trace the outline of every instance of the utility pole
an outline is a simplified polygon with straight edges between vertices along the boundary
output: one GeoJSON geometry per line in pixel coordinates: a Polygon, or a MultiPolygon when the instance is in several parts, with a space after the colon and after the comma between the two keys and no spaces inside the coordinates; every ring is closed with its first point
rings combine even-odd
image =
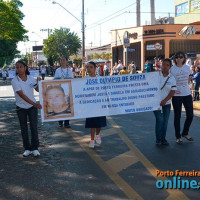
{"type": "Polygon", "coordinates": [[[63,8],[65,10],[72,16],[78,20],[81,24],[82,26],[81,31],[82,29],[82,64],[83,62],[82,71],[82,77],[86,76],[85,75],[85,59],[86,61],[85,54],[85,28],[84,13],[84,0],[82,0],[82,21],[81,21],[68,10],[60,4],[57,2],[53,1],[52,4],[57,4],[63,8]]]}
{"type": "Polygon", "coordinates": [[[155,23],[155,5],[154,0],[150,0],[151,16],[151,25],[154,25],[155,23]]]}
{"type": "Polygon", "coordinates": [[[138,27],[139,26],[141,25],[140,12],[140,0],[137,0],[136,5],[137,3],[136,8],[136,16],[137,22],[136,22],[138,27]]]}
{"type": "MultiPolygon", "coordinates": [[[[36,68],[38,64],[37,51],[36,49],[36,51],[36,68]]],[[[35,46],[37,46],[37,42],[39,41],[29,41],[31,42],[35,42],[35,46]]]]}
{"type": "Polygon", "coordinates": [[[84,13],[84,0],[82,0],[82,64],[83,62],[82,71],[82,77],[86,76],[85,75],[85,70],[86,72],[85,65],[85,28],[84,13]]]}
{"type": "Polygon", "coordinates": [[[99,24],[100,26],[100,47],[101,45],[101,24],[99,24]]]}
{"type": "Polygon", "coordinates": [[[46,28],[48,29],[40,29],[40,31],[44,32],[48,32],[48,38],[50,34],[51,31],[52,33],[52,29],[46,28]]]}

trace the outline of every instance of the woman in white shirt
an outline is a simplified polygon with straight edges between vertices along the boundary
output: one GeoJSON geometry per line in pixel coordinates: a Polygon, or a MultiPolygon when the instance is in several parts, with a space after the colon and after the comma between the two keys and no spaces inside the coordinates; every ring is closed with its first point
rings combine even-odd
{"type": "Polygon", "coordinates": [[[171,103],[171,99],[174,94],[176,90],[176,82],[174,77],[170,74],[169,73],[170,67],[171,69],[172,64],[170,59],[166,59],[163,61],[162,70],[163,71],[159,72],[160,77],[161,95],[161,101],[160,105],[162,106],[162,113],[161,110],[159,110],[154,111],[154,112],[156,119],[156,126],[155,130],[156,134],[156,144],[159,145],[169,145],[168,141],[166,139],[166,135],[168,123],[168,120],[170,115],[171,103]]]}
{"type": "Polygon", "coordinates": [[[29,75],[28,66],[22,61],[18,61],[16,64],[16,76],[12,81],[12,86],[15,94],[16,102],[16,111],[19,119],[21,130],[22,137],[23,141],[23,145],[25,149],[23,156],[28,156],[33,153],[35,157],[40,155],[39,150],[38,152],[39,143],[37,126],[38,116],[37,109],[41,109],[42,107],[41,105],[36,103],[36,101],[34,97],[33,89],[34,89],[38,92],[39,91],[38,86],[39,77],[37,81],[33,78],[33,77],[29,75]],[[28,129],[28,125],[27,118],[29,118],[31,133],[31,144],[29,141],[28,129]]]}
{"type": "MultiPolygon", "coordinates": [[[[54,77],[54,79],[71,79],[73,78],[73,74],[71,69],[69,69],[68,62],[68,58],[63,56],[61,59],[61,67],[60,67],[57,69],[56,70],[54,77]]],[[[69,120],[64,120],[64,124],[65,128],[71,128],[71,126],[69,124],[69,120]]],[[[59,127],[63,127],[63,120],[60,120],[59,123],[59,127]]]]}
{"type": "Polygon", "coordinates": [[[191,92],[189,85],[190,81],[190,67],[185,64],[186,60],[186,55],[182,52],[177,52],[174,56],[174,66],[172,66],[170,73],[175,77],[177,85],[177,90],[174,95],[172,99],[172,102],[174,110],[174,123],[176,140],[178,144],[182,144],[181,136],[188,140],[189,141],[193,141],[192,137],[188,136],[189,129],[193,119],[193,104],[191,92]],[[180,123],[182,107],[182,103],[184,105],[186,112],[186,118],[183,130],[181,135],[180,127],[180,123]]]}

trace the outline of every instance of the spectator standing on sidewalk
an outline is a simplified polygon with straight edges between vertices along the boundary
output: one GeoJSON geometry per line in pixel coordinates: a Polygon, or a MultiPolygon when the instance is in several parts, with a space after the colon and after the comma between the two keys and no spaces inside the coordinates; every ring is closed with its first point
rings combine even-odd
{"type": "Polygon", "coordinates": [[[129,70],[130,75],[131,74],[135,74],[136,72],[136,67],[134,61],[132,61],[129,65],[128,69],[129,67],[128,71],[129,70]]]}
{"type": "Polygon", "coordinates": [[[198,67],[197,66],[195,70],[196,74],[192,77],[192,80],[196,81],[194,83],[194,101],[199,101],[199,93],[200,79],[200,68],[198,67]]]}
{"type": "Polygon", "coordinates": [[[109,63],[105,62],[103,72],[104,70],[104,76],[109,76],[110,72],[110,68],[109,63]]]}
{"type": "MultiPolygon", "coordinates": [[[[56,70],[54,77],[54,79],[73,79],[73,74],[71,69],[69,69],[68,62],[68,58],[63,56],[61,59],[61,67],[60,67],[57,69],[56,70]]],[[[71,128],[71,126],[69,124],[69,120],[64,120],[64,127],[67,128],[71,128]]],[[[59,127],[63,127],[63,120],[60,120],[59,123],[59,127]]]]}
{"type": "Polygon", "coordinates": [[[119,75],[122,75],[129,74],[129,73],[126,68],[127,67],[123,67],[123,68],[119,73],[119,75]]]}
{"type": "Polygon", "coordinates": [[[35,89],[39,93],[38,82],[41,78],[37,78],[37,82],[33,77],[29,75],[28,66],[22,61],[18,61],[16,64],[16,76],[12,81],[12,86],[15,94],[16,102],[16,111],[19,119],[21,130],[22,137],[23,141],[23,145],[25,149],[25,151],[23,154],[24,158],[25,157],[29,156],[32,152],[35,157],[36,157],[40,155],[40,154],[38,150],[39,145],[38,132],[37,126],[38,118],[38,113],[37,109],[41,109],[43,107],[39,104],[37,104],[34,95],[33,89],[35,89]],[[31,145],[29,141],[28,129],[28,125],[27,118],[29,118],[31,133],[31,145]]]}
{"type": "Polygon", "coordinates": [[[3,68],[2,73],[2,77],[5,84],[7,82],[7,78],[8,74],[5,68],[4,70],[3,68]]]}
{"type": "Polygon", "coordinates": [[[174,61],[175,65],[173,65],[170,71],[173,76],[175,77],[177,85],[177,90],[172,98],[172,102],[174,110],[174,123],[175,131],[176,141],[178,144],[182,144],[181,136],[188,140],[189,141],[193,141],[192,137],[188,136],[189,129],[193,119],[193,104],[191,92],[189,85],[189,84],[191,80],[190,73],[190,67],[185,64],[186,60],[186,57],[184,53],[180,51],[181,52],[177,52],[174,56],[174,61]],[[181,114],[182,108],[182,104],[184,105],[186,112],[186,119],[184,125],[184,127],[181,135],[180,124],[181,114]]]}
{"type": "Polygon", "coordinates": [[[146,60],[145,67],[145,71],[146,73],[151,72],[151,65],[149,61],[150,60],[146,60]]]}
{"type": "Polygon", "coordinates": [[[43,65],[41,68],[42,81],[43,79],[44,81],[46,72],[46,67],[43,65]]]}
{"type": "Polygon", "coordinates": [[[117,73],[119,73],[122,69],[123,68],[121,60],[118,61],[117,69],[117,73]]]}
{"type": "Polygon", "coordinates": [[[190,86],[192,97],[194,100],[194,82],[192,78],[193,78],[196,72],[195,71],[195,67],[192,65],[190,68],[191,71],[190,76],[191,77],[190,86]]]}
{"type": "MultiPolygon", "coordinates": [[[[106,126],[107,125],[106,121],[106,117],[104,116],[100,116],[102,117],[98,117],[86,118],[85,127],[86,128],[90,128],[91,138],[91,140],[89,144],[89,148],[94,148],[95,146],[95,142],[100,145],[102,143],[100,134],[101,128],[106,126]]],[[[87,78],[92,77],[96,77],[96,64],[93,62],[89,62],[86,67],[88,75],[88,76],[84,77],[87,78]]]]}
{"type": "Polygon", "coordinates": [[[162,106],[162,111],[160,110],[153,111],[156,118],[156,124],[155,128],[156,138],[156,144],[159,145],[169,145],[168,141],[166,139],[166,135],[168,123],[168,120],[170,115],[171,103],[171,99],[174,94],[176,90],[176,83],[175,78],[171,75],[169,73],[170,67],[171,69],[172,64],[170,59],[166,59],[163,61],[163,65],[162,70],[163,71],[159,72],[160,77],[161,95],[162,102],[161,100],[160,106],[162,106]]]}
{"type": "Polygon", "coordinates": [[[115,64],[113,67],[112,71],[112,75],[118,75],[117,69],[117,65],[118,65],[116,61],[115,64]]]}

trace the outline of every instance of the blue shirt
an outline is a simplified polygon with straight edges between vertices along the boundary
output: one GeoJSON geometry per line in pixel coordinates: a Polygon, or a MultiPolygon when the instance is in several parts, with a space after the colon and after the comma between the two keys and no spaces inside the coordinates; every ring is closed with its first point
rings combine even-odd
{"type": "Polygon", "coordinates": [[[145,64],[145,72],[150,72],[151,70],[151,64],[149,63],[150,64],[145,64]]]}
{"type": "Polygon", "coordinates": [[[200,72],[197,72],[194,76],[193,78],[192,76],[192,80],[196,80],[196,84],[200,84],[200,72]]]}

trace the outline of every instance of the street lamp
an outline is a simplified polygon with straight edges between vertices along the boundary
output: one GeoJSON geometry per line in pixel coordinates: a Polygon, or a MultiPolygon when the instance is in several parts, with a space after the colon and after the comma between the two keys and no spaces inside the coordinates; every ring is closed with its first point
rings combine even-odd
{"type": "Polygon", "coordinates": [[[40,35],[35,32],[31,32],[34,34],[35,34],[43,40],[43,39],[40,35]]]}
{"type": "Polygon", "coordinates": [[[78,21],[82,24],[82,61],[83,65],[82,72],[82,77],[84,77],[85,73],[85,63],[84,65],[85,59],[85,31],[84,16],[84,0],[82,0],[82,21],[81,21],[68,10],[59,3],[54,1],[53,0],[52,4],[57,4],[61,7],[66,11],[78,21]]]}

